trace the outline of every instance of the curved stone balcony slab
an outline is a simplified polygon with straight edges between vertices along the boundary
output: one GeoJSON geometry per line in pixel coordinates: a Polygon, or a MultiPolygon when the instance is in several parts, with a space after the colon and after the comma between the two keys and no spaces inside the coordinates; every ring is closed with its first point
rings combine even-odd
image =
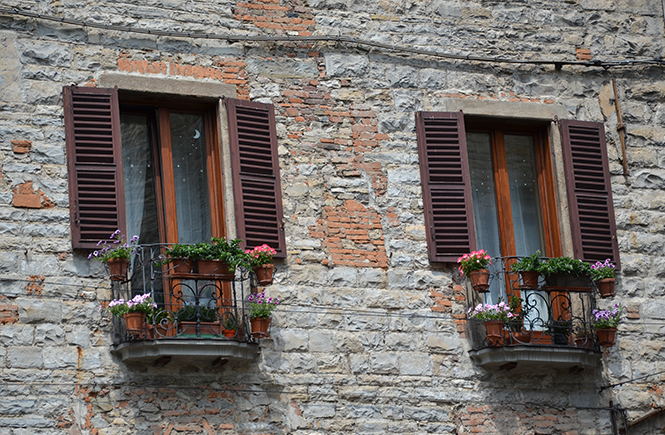
{"type": "Polygon", "coordinates": [[[120,343],[112,346],[111,352],[120,357],[123,362],[136,362],[163,365],[173,360],[182,361],[203,362],[208,361],[212,363],[218,361],[226,362],[231,359],[252,360],[256,355],[259,348],[258,344],[232,340],[200,339],[159,339],[157,340],[150,340],[120,343]]]}
{"type": "Polygon", "coordinates": [[[570,347],[528,346],[519,346],[486,348],[469,351],[471,359],[479,366],[489,369],[503,369],[510,370],[517,367],[536,367],[540,366],[550,368],[566,368],[570,369],[576,367],[580,370],[586,367],[594,367],[599,365],[602,353],[590,349],[568,348],[570,347]]]}

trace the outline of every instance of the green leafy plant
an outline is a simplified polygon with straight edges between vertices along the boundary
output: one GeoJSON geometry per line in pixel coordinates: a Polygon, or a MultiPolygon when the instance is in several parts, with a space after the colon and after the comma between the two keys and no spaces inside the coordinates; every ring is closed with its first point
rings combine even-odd
{"type": "Polygon", "coordinates": [[[609,258],[602,262],[597,262],[591,266],[593,280],[597,281],[602,279],[615,278],[616,267],[609,258]]]}
{"type": "Polygon", "coordinates": [[[540,272],[540,268],[543,263],[541,259],[541,251],[539,250],[529,256],[521,258],[518,262],[513,264],[511,268],[513,272],[540,272]]]}
{"type": "Polygon", "coordinates": [[[176,319],[180,322],[187,321],[194,322],[198,321],[203,322],[216,322],[218,318],[217,308],[200,305],[201,306],[191,305],[184,305],[176,314],[176,319]]]}
{"type": "Polygon", "coordinates": [[[166,259],[160,262],[159,265],[168,264],[174,259],[187,258],[195,261],[202,260],[218,260],[222,261],[228,265],[230,272],[234,272],[237,267],[242,267],[250,270],[252,262],[250,256],[243,251],[239,246],[242,241],[241,239],[236,239],[228,241],[224,237],[217,238],[213,237],[210,242],[202,242],[190,245],[180,244],[176,244],[167,249],[165,253],[166,259]]]}
{"type": "Polygon", "coordinates": [[[551,334],[567,335],[571,333],[572,327],[572,322],[569,320],[560,319],[556,320],[553,320],[547,324],[547,332],[551,334]]]}
{"type": "Polygon", "coordinates": [[[266,298],[265,291],[260,293],[252,294],[248,295],[249,315],[250,318],[270,318],[279,303],[278,298],[266,298]]]}
{"type": "Polygon", "coordinates": [[[519,298],[511,294],[508,304],[511,310],[512,315],[508,321],[508,327],[514,332],[518,332],[522,329],[524,321],[525,316],[528,314],[529,308],[522,305],[524,301],[520,298],[519,298]]]}
{"type": "Polygon", "coordinates": [[[230,314],[227,315],[227,316],[223,318],[222,325],[223,323],[223,328],[229,330],[233,330],[237,329],[237,322],[234,316],[230,314]]]}
{"type": "Polygon", "coordinates": [[[558,257],[556,258],[552,258],[543,263],[540,267],[540,273],[545,275],[566,274],[571,274],[579,277],[591,275],[592,271],[591,266],[587,263],[581,260],[568,257],[558,257]]]}

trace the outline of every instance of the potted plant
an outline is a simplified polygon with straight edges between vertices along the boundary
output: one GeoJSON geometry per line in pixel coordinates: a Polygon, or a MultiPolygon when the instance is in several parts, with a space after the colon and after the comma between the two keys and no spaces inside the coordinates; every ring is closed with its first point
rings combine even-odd
{"type": "Polygon", "coordinates": [[[191,257],[191,246],[183,244],[175,244],[165,250],[166,259],[157,265],[162,265],[171,263],[170,274],[175,277],[184,277],[193,274],[194,270],[194,263],[191,257]]]}
{"type": "Polygon", "coordinates": [[[525,307],[521,304],[524,302],[521,298],[511,295],[509,299],[509,305],[512,314],[507,321],[507,325],[511,335],[511,340],[512,344],[528,344],[531,340],[531,334],[524,330],[524,319],[530,309],[525,307]]]}
{"type": "Polygon", "coordinates": [[[581,291],[590,291],[591,279],[591,268],[589,264],[581,260],[568,257],[558,257],[556,258],[551,258],[541,265],[540,269],[541,273],[545,275],[547,281],[550,286],[581,291]]]}
{"type": "Polygon", "coordinates": [[[223,329],[221,330],[223,335],[228,338],[232,338],[236,336],[238,325],[235,317],[230,313],[225,313],[223,316],[222,325],[223,329]]]}
{"type": "Polygon", "coordinates": [[[620,304],[616,304],[609,310],[593,310],[592,313],[594,317],[593,326],[595,330],[601,347],[610,347],[614,345],[617,327],[623,319],[623,315],[625,311],[625,307],[620,304]]]}
{"type": "Polygon", "coordinates": [[[616,267],[609,258],[602,262],[597,262],[591,266],[592,272],[592,276],[600,293],[602,298],[610,297],[614,295],[615,285],[615,277],[616,267]]]}
{"type": "Polygon", "coordinates": [[[135,337],[141,334],[145,327],[147,314],[152,313],[157,306],[154,302],[150,293],[141,295],[137,295],[129,301],[122,299],[112,300],[105,309],[118,318],[123,318],[128,333],[135,337]]]}
{"type": "Polygon", "coordinates": [[[111,236],[109,240],[104,240],[97,243],[98,248],[89,254],[88,259],[94,259],[105,262],[108,266],[111,280],[118,281],[126,281],[131,256],[136,253],[139,236],[134,236],[128,241],[125,240],[126,236],[121,234],[120,230],[116,230],[111,236]]]}
{"type": "Polygon", "coordinates": [[[589,325],[585,323],[574,325],[573,329],[574,333],[574,340],[577,347],[587,348],[591,348],[593,345],[593,339],[594,333],[593,329],[589,325]]]}
{"type": "Polygon", "coordinates": [[[481,249],[470,254],[465,254],[457,260],[459,266],[458,268],[461,276],[467,275],[471,280],[474,289],[480,292],[485,292],[489,290],[489,279],[490,273],[487,267],[492,264],[491,257],[485,252],[487,251],[481,249]]]}
{"type": "Polygon", "coordinates": [[[552,343],[556,345],[568,345],[570,336],[572,329],[572,321],[560,318],[557,320],[552,320],[548,323],[546,331],[551,335],[552,339],[552,343]]]}
{"type": "Polygon", "coordinates": [[[148,336],[151,338],[159,338],[167,336],[168,332],[167,331],[173,327],[173,314],[160,308],[156,308],[147,314],[147,318],[148,336]]]}
{"type": "Polygon", "coordinates": [[[264,286],[272,284],[274,271],[273,258],[276,253],[276,250],[266,244],[244,251],[249,257],[250,264],[257,278],[258,285],[264,286]]]}
{"type": "Polygon", "coordinates": [[[175,316],[178,323],[178,330],[183,335],[197,335],[197,328],[199,328],[201,334],[213,334],[219,336],[221,333],[221,326],[218,319],[217,307],[213,307],[204,305],[197,305],[187,304],[177,311],[175,316]]]}
{"type": "Polygon", "coordinates": [[[497,304],[480,304],[475,307],[469,308],[468,314],[470,318],[483,321],[486,331],[489,346],[498,346],[503,345],[503,328],[506,322],[515,317],[511,306],[500,299],[497,304]]]}
{"type": "Polygon", "coordinates": [[[513,272],[519,272],[522,283],[522,288],[537,288],[542,263],[541,258],[541,253],[539,250],[529,256],[521,258],[518,262],[514,263],[511,268],[513,272]]]}
{"type": "Polygon", "coordinates": [[[252,332],[253,337],[263,338],[268,336],[267,331],[271,321],[271,317],[279,302],[278,298],[266,298],[265,292],[259,292],[261,293],[251,294],[248,297],[249,314],[252,332]]]}
{"type": "Polygon", "coordinates": [[[199,273],[203,275],[210,275],[218,277],[225,280],[233,280],[235,277],[235,268],[242,267],[249,270],[250,262],[248,257],[239,246],[242,241],[241,239],[235,239],[228,241],[223,237],[218,238],[213,237],[210,244],[203,244],[204,248],[199,259],[199,273]]]}

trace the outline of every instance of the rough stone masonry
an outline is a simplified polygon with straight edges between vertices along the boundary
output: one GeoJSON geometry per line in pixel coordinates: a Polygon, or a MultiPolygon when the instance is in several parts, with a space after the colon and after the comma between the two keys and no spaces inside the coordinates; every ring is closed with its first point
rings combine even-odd
{"type": "MultiPolygon", "coordinates": [[[[496,1],[392,0],[360,2],[350,0],[156,1],[5,0],[0,15],[0,434],[362,434],[366,433],[439,434],[613,434],[610,403],[624,411],[628,424],[644,417],[646,423],[631,425],[629,433],[648,433],[645,424],[662,428],[665,310],[665,80],[663,64],[631,63],[615,67],[521,64],[469,61],[337,41],[341,36],[438,53],[530,60],[611,62],[663,58],[665,25],[662,4],[653,1],[581,0],[496,1]],[[283,301],[273,320],[272,338],[261,340],[259,356],[249,362],[232,360],[221,368],[192,362],[156,366],[123,363],[109,351],[112,342],[110,316],[98,312],[99,303],[110,300],[110,283],[103,266],[72,250],[62,94],[65,85],[98,86],[110,75],[232,85],[237,98],[275,105],[288,258],[277,264],[277,279],[267,292],[283,301]],[[601,308],[620,301],[629,307],[628,318],[619,329],[617,345],[604,351],[600,366],[575,373],[547,366],[531,370],[487,371],[470,361],[466,292],[453,266],[429,263],[415,127],[416,111],[444,111],[463,100],[474,107],[511,102],[523,116],[549,105],[573,119],[605,123],[622,268],[613,300],[598,300],[601,308]],[[628,176],[624,177],[612,82],[615,78],[626,134],[628,176]],[[150,34],[155,31],[264,36],[264,41],[243,41],[150,34]],[[64,18],[147,31],[141,33],[61,23],[43,17],[64,18]]],[[[623,426],[622,412],[616,412],[615,423],[623,426]]]]}

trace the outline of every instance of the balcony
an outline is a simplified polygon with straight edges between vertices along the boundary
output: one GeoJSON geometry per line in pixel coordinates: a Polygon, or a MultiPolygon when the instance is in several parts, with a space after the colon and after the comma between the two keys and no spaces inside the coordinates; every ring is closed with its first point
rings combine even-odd
{"type": "Polygon", "coordinates": [[[466,283],[468,309],[482,303],[496,303],[500,295],[506,301],[506,294],[522,298],[521,309],[526,312],[523,322],[503,323],[498,331],[488,332],[488,328],[482,320],[468,319],[472,348],[469,355],[475,364],[490,369],[510,370],[518,367],[523,368],[532,367],[565,368],[575,372],[598,365],[602,354],[601,347],[592,325],[592,312],[596,307],[596,288],[591,278],[581,283],[547,283],[542,275],[535,281],[525,284],[517,273],[510,270],[510,266],[517,258],[496,258],[490,271],[489,289],[484,294],[473,289],[470,282],[466,283]]]}
{"type": "Polygon", "coordinates": [[[243,269],[237,270],[233,281],[223,281],[215,275],[200,275],[193,269],[184,273],[176,273],[173,267],[159,265],[166,245],[142,245],[132,261],[127,281],[112,281],[112,299],[131,299],[134,295],[150,293],[158,306],[153,315],[149,315],[140,320],[138,325],[130,325],[123,319],[113,317],[113,342],[111,351],[124,362],[164,365],[172,361],[184,361],[222,365],[232,359],[253,359],[258,351],[258,341],[252,334],[246,306],[247,295],[257,290],[256,278],[254,274],[243,269]]]}

